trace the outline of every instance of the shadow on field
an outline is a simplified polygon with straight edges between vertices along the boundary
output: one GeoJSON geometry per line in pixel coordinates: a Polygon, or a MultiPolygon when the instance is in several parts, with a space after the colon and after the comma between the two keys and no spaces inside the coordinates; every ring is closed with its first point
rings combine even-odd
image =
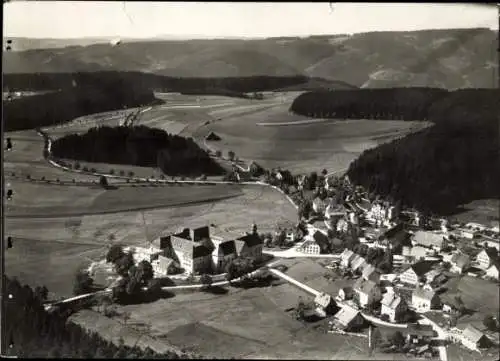
{"type": "Polygon", "coordinates": [[[208,287],[202,288],[202,292],[203,292],[216,295],[224,295],[228,293],[229,291],[225,288],[221,286],[212,286],[208,287]]]}
{"type": "Polygon", "coordinates": [[[273,286],[278,286],[282,284],[287,283],[279,278],[269,273],[270,274],[264,274],[258,277],[246,278],[240,281],[232,284],[234,287],[239,288],[247,289],[258,288],[263,288],[273,286]]]}
{"type": "Polygon", "coordinates": [[[156,292],[146,292],[135,295],[128,295],[126,294],[121,296],[118,301],[119,305],[134,305],[151,303],[157,301],[161,299],[169,299],[175,297],[175,295],[173,292],[160,290],[156,292]]]}

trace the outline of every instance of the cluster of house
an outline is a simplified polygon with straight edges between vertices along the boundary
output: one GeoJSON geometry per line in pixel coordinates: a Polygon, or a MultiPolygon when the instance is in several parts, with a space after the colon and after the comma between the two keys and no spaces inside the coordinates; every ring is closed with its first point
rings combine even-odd
{"type": "Polygon", "coordinates": [[[188,274],[222,273],[230,262],[237,257],[251,257],[259,261],[262,257],[263,241],[257,233],[257,227],[254,223],[252,231],[242,235],[229,235],[229,239],[210,234],[217,231],[211,227],[205,226],[194,228],[186,228],[177,233],[161,237],[153,242],[152,246],[148,248],[135,247],[133,254],[135,263],[145,260],[151,262],[155,275],[165,275],[173,273],[177,270],[182,269],[188,274]]]}

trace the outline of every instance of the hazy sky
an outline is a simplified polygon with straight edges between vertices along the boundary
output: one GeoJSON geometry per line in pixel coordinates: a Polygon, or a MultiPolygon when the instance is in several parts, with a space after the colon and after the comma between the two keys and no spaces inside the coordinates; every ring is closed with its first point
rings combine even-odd
{"type": "Polygon", "coordinates": [[[84,1],[80,2],[64,1],[53,1],[33,2],[16,1],[4,4],[4,37],[68,38],[106,36],[145,38],[160,35],[214,37],[257,37],[347,33],[388,30],[402,30],[483,27],[498,29],[498,13],[495,7],[459,4],[407,4],[331,3],[224,3],[202,2],[192,3],[170,2],[104,2],[84,1]]]}

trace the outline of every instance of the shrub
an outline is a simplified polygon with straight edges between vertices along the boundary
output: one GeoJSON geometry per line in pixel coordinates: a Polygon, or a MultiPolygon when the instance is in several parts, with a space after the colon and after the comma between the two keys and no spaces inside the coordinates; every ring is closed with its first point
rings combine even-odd
{"type": "Polygon", "coordinates": [[[81,166],[79,162],[76,162],[74,165],[74,169],[79,170],[81,166]]]}

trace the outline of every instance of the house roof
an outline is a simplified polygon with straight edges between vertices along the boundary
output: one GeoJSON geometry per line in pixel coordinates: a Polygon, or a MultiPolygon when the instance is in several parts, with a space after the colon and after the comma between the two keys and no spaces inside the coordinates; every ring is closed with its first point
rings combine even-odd
{"type": "Polygon", "coordinates": [[[353,287],[354,290],[361,293],[368,294],[375,288],[377,287],[376,283],[370,280],[362,279],[364,278],[359,278],[355,283],[353,287]]]}
{"type": "Polygon", "coordinates": [[[334,317],[341,325],[346,326],[359,314],[358,310],[348,305],[344,305],[334,317]]]}
{"type": "Polygon", "coordinates": [[[485,248],[487,249],[483,249],[479,254],[484,253],[488,256],[490,260],[496,260],[498,257],[498,251],[497,253],[496,249],[490,248],[485,248]]]}
{"type": "Polygon", "coordinates": [[[470,260],[470,258],[468,255],[461,253],[457,253],[452,256],[451,260],[450,260],[452,264],[456,265],[458,267],[462,268],[466,266],[470,260]]]}
{"type": "Polygon", "coordinates": [[[394,309],[402,302],[403,302],[402,298],[392,292],[386,292],[383,297],[381,301],[381,304],[389,308],[394,309]]]}
{"type": "Polygon", "coordinates": [[[242,241],[248,246],[246,247],[253,247],[259,245],[261,245],[263,242],[258,235],[256,235],[251,233],[237,238],[237,240],[242,241]]]}
{"type": "Polygon", "coordinates": [[[436,335],[436,333],[433,329],[431,325],[417,324],[411,323],[413,324],[408,324],[407,328],[406,329],[407,333],[411,335],[428,336],[432,337],[436,335]]]}
{"type": "Polygon", "coordinates": [[[408,271],[406,270],[411,269],[420,277],[422,276],[431,270],[434,262],[422,260],[415,263],[404,270],[403,272],[408,271]]]}
{"type": "Polygon", "coordinates": [[[381,237],[386,239],[390,241],[390,242],[395,241],[394,237],[401,233],[406,233],[405,229],[404,228],[404,224],[402,223],[400,223],[386,231],[381,237]]]}
{"type": "Polygon", "coordinates": [[[364,258],[356,254],[355,254],[352,260],[352,268],[353,270],[357,270],[359,268],[366,262],[364,258]]]}
{"type": "Polygon", "coordinates": [[[348,260],[352,258],[354,254],[354,252],[346,248],[345,248],[341,255],[342,260],[343,259],[347,259],[348,260]]]}
{"type": "Polygon", "coordinates": [[[354,292],[353,288],[349,286],[345,286],[347,287],[344,287],[340,290],[344,290],[343,291],[346,297],[352,297],[354,292]]]}
{"type": "Polygon", "coordinates": [[[235,242],[232,240],[230,241],[223,242],[218,245],[218,250],[219,254],[221,253],[224,255],[228,255],[236,253],[236,249],[235,242]]]}
{"type": "Polygon", "coordinates": [[[332,297],[329,295],[325,293],[320,293],[322,294],[317,295],[315,299],[315,303],[323,307],[327,307],[332,301],[332,297]]]}
{"type": "Polygon", "coordinates": [[[221,139],[218,135],[213,132],[211,132],[206,136],[206,140],[219,140],[221,139]]]}
{"type": "Polygon", "coordinates": [[[414,237],[415,242],[418,244],[429,247],[436,246],[441,246],[444,238],[443,234],[426,231],[419,230],[415,232],[414,237]]]}
{"type": "Polygon", "coordinates": [[[363,268],[362,273],[362,277],[367,278],[368,278],[373,274],[376,272],[376,268],[372,265],[370,264],[368,264],[363,268]]]}
{"type": "Polygon", "coordinates": [[[462,336],[470,340],[475,343],[477,343],[481,338],[485,336],[483,333],[476,328],[471,325],[468,325],[464,330],[462,334],[462,336]]]}
{"type": "Polygon", "coordinates": [[[420,287],[417,287],[412,293],[412,298],[414,297],[418,297],[426,300],[431,301],[436,294],[436,291],[426,290],[420,287]]]}

